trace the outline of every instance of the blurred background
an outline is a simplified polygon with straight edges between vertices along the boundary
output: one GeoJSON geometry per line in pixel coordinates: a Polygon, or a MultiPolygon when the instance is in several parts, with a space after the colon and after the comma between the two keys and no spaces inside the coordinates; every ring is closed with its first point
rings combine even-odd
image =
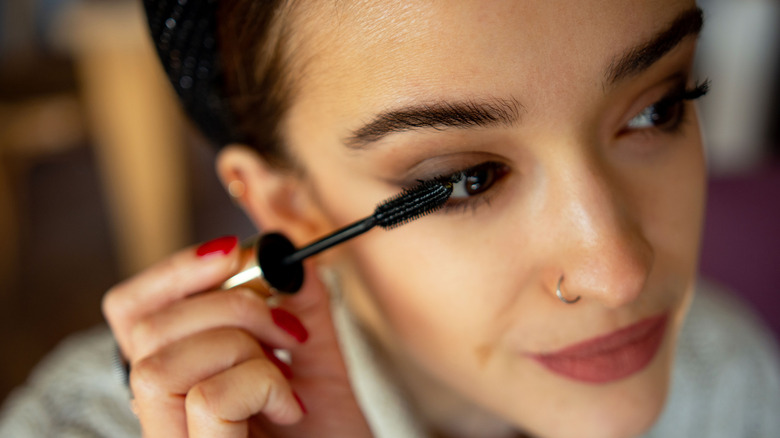
{"type": "MultiPolygon", "coordinates": [[[[24,380],[32,367],[66,335],[102,322],[100,299],[110,286],[183,246],[229,233],[248,236],[253,229],[220,187],[213,168],[213,152],[182,118],[148,41],[139,0],[0,0],[0,400],[24,380]]],[[[710,0],[700,2],[708,16],[697,62],[701,76],[712,79],[712,92],[700,103],[711,176],[701,269],[705,276],[732,289],[749,303],[780,338],[780,48],[780,0],[710,0]]]]}

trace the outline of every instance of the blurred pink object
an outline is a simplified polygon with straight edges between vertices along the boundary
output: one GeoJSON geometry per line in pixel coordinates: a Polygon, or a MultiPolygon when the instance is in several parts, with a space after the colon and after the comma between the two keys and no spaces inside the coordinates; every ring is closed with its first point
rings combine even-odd
{"type": "Polygon", "coordinates": [[[780,163],[749,174],[714,178],[709,185],[709,195],[702,249],[701,270],[704,276],[729,287],[748,302],[769,326],[780,341],[780,163]]]}

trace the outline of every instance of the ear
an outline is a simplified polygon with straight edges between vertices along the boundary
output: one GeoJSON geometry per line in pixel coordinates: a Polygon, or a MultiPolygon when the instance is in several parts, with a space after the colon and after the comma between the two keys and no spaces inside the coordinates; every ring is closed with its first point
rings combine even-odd
{"type": "Polygon", "coordinates": [[[220,151],[217,157],[217,172],[224,186],[233,198],[243,209],[260,231],[267,232],[275,231],[284,233],[292,242],[298,246],[308,243],[328,231],[328,223],[300,175],[295,171],[271,167],[261,155],[247,146],[239,145],[228,145],[220,151]]]}

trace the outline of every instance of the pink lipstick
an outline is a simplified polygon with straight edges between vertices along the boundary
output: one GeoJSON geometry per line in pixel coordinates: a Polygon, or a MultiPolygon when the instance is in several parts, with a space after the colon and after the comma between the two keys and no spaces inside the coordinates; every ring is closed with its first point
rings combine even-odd
{"type": "Polygon", "coordinates": [[[659,349],[663,339],[668,320],[668,313],[658,316],[648,318],[611,333],[571,345],[555,352],[540,354],[531,354],[530,357],[555,373],[577,380],[590,383],[606,383],[625,378],[645,368],[651,361],[659,349]]]}

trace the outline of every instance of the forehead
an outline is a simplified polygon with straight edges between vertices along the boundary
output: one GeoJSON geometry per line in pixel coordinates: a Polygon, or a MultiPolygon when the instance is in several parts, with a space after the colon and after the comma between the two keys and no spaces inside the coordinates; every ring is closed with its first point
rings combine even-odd
{"type": "Polygon", "coordinates": [[[313,117],[306,109],[328,113],[332,122],[344,121],[371,111],[380,111],[388,107],[435,99],[481,95],[503,96],[508,94],[520,96],[523,100],[548,99],[570,93],[576,84],[599,86],[609,63],[626,49],[648,38],[666,26],[682,11],[693,7],[694,1],[603,0],[473,1],[372,1],[320,3],[306,13],[300,23],[304,34],[302,51],[308,59],[295,108],[313,117]]]}

